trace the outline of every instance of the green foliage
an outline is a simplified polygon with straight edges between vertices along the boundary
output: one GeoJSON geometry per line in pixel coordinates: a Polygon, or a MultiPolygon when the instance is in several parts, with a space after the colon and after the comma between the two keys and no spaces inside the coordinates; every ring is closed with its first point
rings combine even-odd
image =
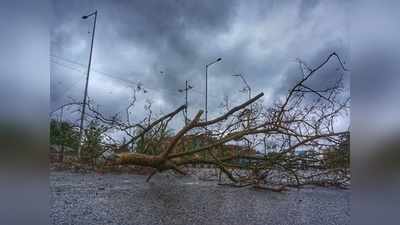
{"type": "Polygon", "coordinates": [[[325,162],[327,167],[332,169],[337,168],[349,168],[350,164],[350,152],[345,150],[339,149],[336,150],[336,149],[326,153],[326,155],[325,162]]]}
{"type": "Polygon", "coordinates": [[[79,133],[80,132],[75,129],[74,129],[73,125],[67,122],[59,122],[53,119],[50,122],[50,144],[53,145],[60,145],[67,146],[74,149],[78,149],[79,143],[79,133]]]}
{"type": "Polygon", "coordinates": [[[349,168],[350,166],[350,133],[347,133],[341,137],[342,139],[340,143],[334,148],[329,151],[325,154],[325,163],[326,167],[331,168],[349,168]]]}
{"type": "Polygon", "coordinates": [[[103,146],[102,141],[103,134],[106,130],[105,126],[101,125],[95,121],[91,121],[87,129],[85,129],[85,137],[84,141],[82,145],[82,159],[85,161],[92,162],[90,163],[95,163],[97,157],[101,154],[103,150],[103,146]]]}

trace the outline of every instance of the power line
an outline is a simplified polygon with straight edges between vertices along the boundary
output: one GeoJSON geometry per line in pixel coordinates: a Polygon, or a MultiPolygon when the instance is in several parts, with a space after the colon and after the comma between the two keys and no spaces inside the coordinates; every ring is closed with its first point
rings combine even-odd
{"type": "Polygon", "coordinates": [[[57,61],[51,60],[51,62],[57,65],[70,69],[71,69],[82,73],[85,72],[77,68],[66,65],[61,63],[57,61]]]}
{"type": "Polygon", "coordinates": [[[82,79],[79,79],[76,81],[70,86],[63,91],[61,93],[58,98],[54,99],[54,100],[58,100],[71,90],[72,90],[72,88],[76,86],[76,85],[82,81],[82,79]]]}
{"type": "MultiPolygon", "coordinates": [[[[125,85],[131,87],[136,87],[142,83],[138,82],[124,79],[119,76],[116,76],[108,72],[107,72],[93,68],[92,71],[105,76],[112,78],[121,82],[125,85]],[[128,83],[132,85],[128,85],[125,83],[128,83]]],[[[79,62],[56,55],[52,54],[50,56],[64,61],[73,64],[77,65],[81,67],[86,67],[85,65],[79,62]]],[[[150,87],[146,85],[145,84],[146,89],[154,91],[160,91],[160,89],[158,88],[150,87]]],[[[198,94],[205,95],[205,93],[201,91],[193,89],[193,92],[195,92],[198,94]]],[[[163,91],[165,91],[173,94],[176,95],[176,92],[172,90],[168,90],[164,89],[163,91]]],[[[215,98],[217,98],[221,97],[221,96],[213,94],[208,94],[211,96],[215,98]]],[[[79,71],[75,68],[73,66],[71,69],[79,71]]],[[[66,67],[68,67],[67,66],[60,64],[59,65],[66,67]]],[[[55,62],[57,61],[53,61],[51,62],[55,62]]],[[[81,71],[79,70],[80,73],[81,71]]]]}
{"type": "MultiPolygon", "coordinates": [[[[109,77],[115,79],[119,81],[126,82],[134,85],[136,86],[141,84],[138,82],[133,81],[124,79],[118,76],[113,75],[110,73],[98,70],[93,68],[92,71],[109,77]]],[[[51,57],[60,59],[61,60],[77,65],[81,67],[86,67],[86,66],[76,61],[75,61],[61,57],[53,55],[51,55],[51,57]]]]}
{"type": "MultiPolygon", "coordinates": [[[[84,73],[84,71],[82,71],[77,68],[65,65],[66,64],[62,64],[57,61],[51,60],[51,62],[55,64],[66,68],[69,69],[77,71],[81,73],[84,73]]],[[[126,84],[127,81],[128,83],[131,82],[126,80],[120,79],[119,78],[118,81],[123,82],[124,85],[130,87],[137,87],[136,83],[134,83],[134,86],[126,84]]],[[[85,78],[83,77],[80,77],[80,79],[71,86],[77,85],[76,84],[80,81],[81,81],[82,78],[85,78]]],[[[115,79],[116,79],[118,78],[112,77],[115,79]]],[[[65,92],[67,92],[66,90],[65,92]]]]}
{"type": "Polygon", "coordinates": [[[76,61],[62,57],[57,55],[51,54],[50,56],[53,58],[57,58],[62,60],[65,61],[69,62],[70,63],[78,65],[84,67],[86,67],[86,65],[84,65],[84,64],[77,61],[76,61]]]}
{"type": "MultiPolygon", "coordinates": [[[[101,71],[97,69],[92,69],[93,72],[100,74],[113,79],[117,80],[121,82],[126,86],[131,87],[137,87],[143,85],[139,82],[137,82],[125,79],[120,77],[121,76],[116,76],[108,72],[101,71]],[[129,85],[125,84],[127,83],[131,84],[129,85]]],[[[83,67],[87,67],[82,64],[78,62],[68,59],[54,55],[51,55],[51,57],[57,58],[70,63],[83,67]]],[[[145,89],[151,90],[156,92],[160,90],[157,88],[149,87],[146,85],[145,84],[145,89]]],[[[171,90],[167,90],[168,92],[176,94],[176,93],[171,90]]]]}
{"type": "MultiPolygon", "coordinates": [[[[117,80],[126,86],[131,87],[136,87],[143,84],[139,83],[141,82],[136,82],[129,80],[124,79],[118,76],[112,75],[111,73],[102,71],[96,69],[92,69],[92,72],[94,72],[105,76],[113,79],[117,80]],[[129,85],[125,84],[127,83],[131,84],[129,85]]],[[[84,65],[78,62],[72,60],[57,56],[53,55],[50,56],[65,61],[82,67],[86,67],[84,65]]],[[[159,88],[147,87],[149,86],[145,85],[145,89],[151,90],[156,92],[161,90],[159,88]]],[[[62,64],[56,63],[58,61],[53,61],[52,59],[52,62],[56,62],[55,63],[68,68],[72,69],[77,70],[76,68],[72,67],[68,67],[62,64]]],[[[176,93],[174,91],[170,90],[163,90],[165,91],[176,95],[176,93]]]]}
{"type": "MultiPolygon", "coordinates": [[[[58,98],[57,98],[53,100],[58,100],[62,97],[74,87],[80,82],[81,82],[83,77],[79,77],[79,79],[77,81],[73,82],[73,84],[68,87],[63,91],[62,90],[58,98]]],[[[50,61],[55,64],[63,67],[69,69],[77,71],[81,73],[83,73],[83,71],[82,71],[77,68],[65,65],[53,60],[50,61]]]]}

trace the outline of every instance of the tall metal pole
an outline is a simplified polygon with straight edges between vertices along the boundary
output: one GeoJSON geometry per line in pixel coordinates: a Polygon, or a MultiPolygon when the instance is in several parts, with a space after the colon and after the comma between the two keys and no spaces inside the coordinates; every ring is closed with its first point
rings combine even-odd
{"type": "Polygon", "coordinates": [[[81,149],[82,145],[83,127],[84,117],[85,111],[87,98],[88,88],[89,77],[91,65],[92,56],[94,39],[95,34],[95,30],[97,17],[97,9],[96,11],[86,16],[83,16],[82,19],[86,19],[91,16],[94,15],[94,21],[92,34],[91,41],[91,45],[89,59],[87,72],[86,79],[84,94],[80,123],[79,142],[78,154],[79,160],[81,157],[81,149]]]}
{"type": "Polygon", "coordinates": [[[251,89],[252,88],[248,87],[249,101],[251,98],[251,89]]]}
{"type": "Polygon", "coordinates": [[[188,82],[186,79],[185,84],[185,125],[187,125],[188,115],[187,116],[188,101],[188,82]]]}
{"type": "Polygon", "coordinates": [[[185,83],[185,89],[180,89],[177,91],[181,92],[185,91],[185,107],[184,111],[185,117],[185,125],[187,125],[188,119],[188,110],[187,112],[188,106],[188,91],[193,88],[192,86],[188,85],[188,80],[186,80],[185,83]]]}
{"type": "MultiPolygon", "coordinates": [[[[208,67],[215,63],[219,62],[220,60],[221,62],[221,58],[219,58],[214,61],[208,64],[206,64],[206,85],[205,102],[205,122],[209,121],[208,120],[208,101],[207,103],[208,99],[208,67]]],[[[221,170],[219,170],[219,181],[221,181],[221,170]]],[[[207,130],[207,125],[205,128],[206,134],[208,133],[207,130]]],[[[208,142],[208,139],[207,140],[208,142]]]]}
{"type": "Polygon", "coordinates": [[[64,107],[61,107],[60,120],[59,122],[62,123],[63,121],[63,115],[64,107]]]}
{"type": "Polygon", "coordinates": [[[205,90],[206,88],[205,93],[205,122],[209,121],[208,120],[207,118],[208,114],[208,101],[207,103],[208,97],[208,65],[206,65],[206,83],[205,90]]]}
{"type": "Polygon", "coordinates": [[[208,120],[208,67],[222,60],[223,59],[219,58],[214,61],[208,64],[206,64],[206,85],[205,102],[205,122],[209,121],[208,120]]]}

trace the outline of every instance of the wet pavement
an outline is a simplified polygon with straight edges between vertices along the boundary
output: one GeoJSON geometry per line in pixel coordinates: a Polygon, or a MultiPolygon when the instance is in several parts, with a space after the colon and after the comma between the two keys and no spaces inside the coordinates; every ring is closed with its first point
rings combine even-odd
{"type": "Polygon", "coordinates": [[[215,182],[200,181],[192,177],[183,177],[179,178],[168,174],[155,175],[149,183],[145,182],[146,176],[126,174],[100,174],[92,173],[84,174],[59,171],[50,173],[50,195],[51,199],[50,220],[52,224],[63,225],[70,224],[83,225],[117,224],[122,225],[135,224],[139,225],[172,224],[188,225],[193,224],[222,225],[227,224],[231,225],[248,224],[297,225],[304,224],[327,225],[334,224],[343,225],[350,224],[350,191],[330,188],[316,188],[292,189],[286,192],[280,193],[249,188],[236,188],[225,186],[220,186],[215,182]]]}

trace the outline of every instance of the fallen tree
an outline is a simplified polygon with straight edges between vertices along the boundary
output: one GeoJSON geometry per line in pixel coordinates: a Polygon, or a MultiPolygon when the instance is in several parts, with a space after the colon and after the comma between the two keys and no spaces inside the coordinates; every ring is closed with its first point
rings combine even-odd
{"type": "MultiPolygon", "coordinates": [[[[283,100],[266,109],[254,105],[265,94],[261,93],[246,102],[230,109],[222,115],[208,121],[201,121],[203,111],[199,110],[195,116],[171,138],[160,137],[156,140],[148,140],[154,142],[153,146],[158,148],[157,154],[152,155],[135,152],[119,154],[114,158],[114,163],[138,165],[155,168],[154,173],[150,175],[148,180],[156,173],[171,170],[181,174],[186,174],[183,168],[187,165],[202,164],[210,164],[220,169],[231,182],[242,185],[258,184],[262,181],[266,181],[269,173],[277,169],[282,170],[295,180],[294,184],[287,181],[287,185],[297,186],[312,183],[305,175],[301,175],[300,170],[325,170],[325,173],[330,173],[321,164],[324,152],[338,147],[348,135],[348,131],[335,131],[334,121],[348,109],[350,98],[343,95],[344,89],[342,85],[343,77],[339,76],[335,83],[322,89],[316,89],[308,85],[307,81],[311,80],[317,71],[321,68],[334,56],[338,60],[342,70],[346,70],[342,62],[336,53],[332,53],[326,60],[313,69],[299,60],[304,76],[290,89],[288,94],[283,100]],[[236,151],[228,155],[218,154],[224,151],[225,144],[234,141],[247,143],[247,150],[254,148],[262,142],[265,143],[264,154],[251,154],[244,149],[236,151]],[[188,135],[202,135],[206,137],[203,145],[193,148],[187,148],[184,138],[188,135]],[[295,154],[298,149],[315,152],[313,154],[301,155],[295,154]],[[251,175],[238,175],[240,170],[252,171],[251,175]],[[199,155],[204,152],[207,157],[199,155]],[[241,160],[248,160],[245,164],[241,160]],[[272,143],[274,148],[270,149],[272,143]],[[270,145],[265,144],[269,141],[270,145]]],[[[156,120],[144,127],[127,143],[120,147],[125,147],[143,137],[150,131],[155,129],[160,134],[166,129],[169,121],[186,107],[182,106],[174,111],[156,120]]],[[[337,173],[334,173],[335,178],[331,178],[326,181],[322,180],[312,182],[330,183],[340,186],[344,181],[336,177],[337,173]]]]}
{"type": "Polygon", "coordinates": [[[349,176],[348,168],[332,168],[324,165],[326,152],[339,151],[340,146],[349,138],[349,130],[337,130],[335,123],[348,112],[350,100],[343,85],[343,74],[339,75],[334,82],[321,87],[316,88],[311,81],[317,76],[317,72],[333,58],[337,59],[341,72],[346,71],[344,64],[336,53],[332,53],[321,63],[315,67],[311,67],[302,61],[298,60],[303,77],[295,83],[286,96],[276,102],[271,106],[265,107],[260,101],[264,94],[259,94],[247,101],[232,108],[227,107],[226,111],[221,115],[208,121],[202,121],[203,110],[199,110],[191,120],[173,135],[169,134],[168,127],[171,120],[175,118],[185,109],[184,105],[171,112],[156,119],[151,119],[151,109],[149,117],[137,123],[130,123],[128,114],[126,123],[116,117],[107,118],[93,108],[89,107],[89,117],[100,121],[112,129],[125,132],[131,140],[118,146],[119,150],[135,146],[134,151],[116,154],[107,158],[112,165],[135,165],[153,168],[154,172],[147,178],[148,182],[154,174],[171,170],[183,175],[187,175],[187,168],[194,165],[210,165],[219,169],[232,186],[239,187],[252,186],[279,191],[285,190],[284,186],[293,186],[297,187],[309,184],[316,184],[324,186],[332,185],[343,187],[348,184],[349,176]],[[229,149],[233,144],[242,147],[235,149],[229,149]],[[194,145],[195,140],[200,140],[200,144],[194,145]]]}

